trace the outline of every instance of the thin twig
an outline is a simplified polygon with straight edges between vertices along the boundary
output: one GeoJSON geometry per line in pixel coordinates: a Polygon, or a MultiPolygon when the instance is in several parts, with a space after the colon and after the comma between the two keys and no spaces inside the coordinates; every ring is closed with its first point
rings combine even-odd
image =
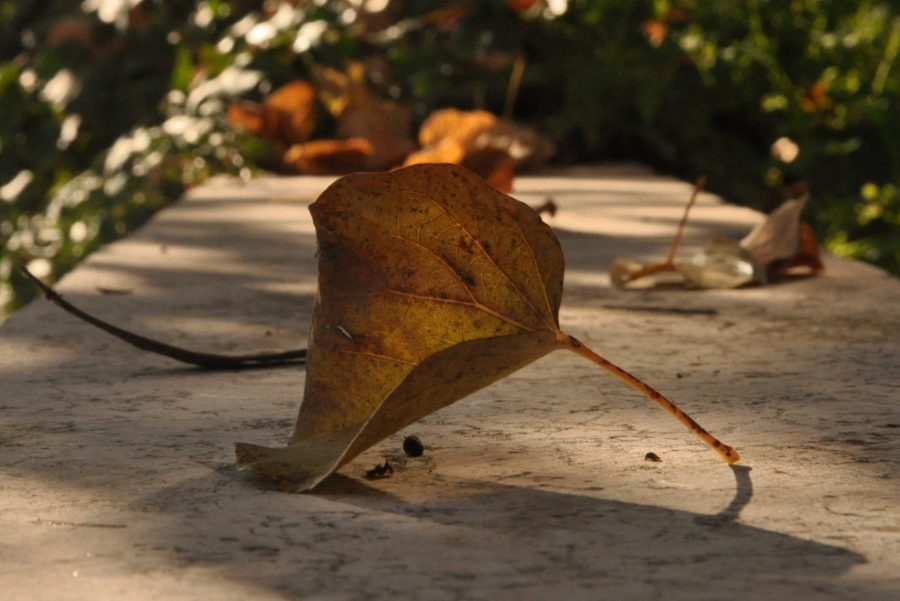
{"type": "Polygon", "coordinates": [[[513,111],[522,80],[526,64],[524,52],[520,52],[517,56],[513,65],[508,86],[503,113],[502,113],[504,120],[511,120],[513,115],[513,111]]]}
{"type": "Polygon", "coordinates": [[[706,176],[700,176],[696,182],[690,199],[685,209],[681,220],[679,224],[671,245],[666,259],[664,263],[669,265],[673,265],[676,252],[681,241],[684,228],[688,219],[689,213],[696,200],[706,183],[706,176]]]}
{"type": "Polygon", "coordinates": [[[137,348],[171,358],[178,361],[208,369],[237,369],[298,363],[304,363],[306,358],[306,349],[302,349],[283,352],[239,355],[223,355],[191,351],[148,338],[113,325],[89,314],[70,303],[59,294],[23,267],[22,272],[39,287],[47,299],[69,313],[137,348]]]}

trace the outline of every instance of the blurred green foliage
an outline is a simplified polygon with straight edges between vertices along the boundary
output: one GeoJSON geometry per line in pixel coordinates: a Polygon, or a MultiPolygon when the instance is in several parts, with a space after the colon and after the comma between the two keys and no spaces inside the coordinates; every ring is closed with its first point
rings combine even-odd
{"type": "Polygon", "coordinates": [[[417,122],[440,107],[486,108],[534,126],[555,143],[557,163],[628,159],[650,163],[660,170],[691,178],[706,173],[711,189],[734,201],[768,211],[793,190],[808,188],[813,198],[807,215],[827,248],[900,272],[900,9],[890,1],[780,0],[710,3],[693,0],[517,0],[425,2],[406,0],[204,0],[0,0],[0,305],[15,309],[33,295],[15,267],[24,264],[53,279],[102,243],[124,234],[192,185],[215,173],[249,176],[265,161],[266,143],[230,129],[224,111],[233,97],[261,97],[276,86],[296,78],[312,78],[321,66],[344,70],[350,60],[364,61],[370,88],[381,96],[410,104],[417,122]],[[517,95],[508,94],[515,64],[525,65],[517,95]]]}

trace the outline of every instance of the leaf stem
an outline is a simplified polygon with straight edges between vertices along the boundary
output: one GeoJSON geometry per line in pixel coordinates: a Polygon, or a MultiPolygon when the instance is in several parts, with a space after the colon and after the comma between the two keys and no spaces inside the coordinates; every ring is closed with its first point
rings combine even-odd
{"type": "Polygon", "coordinates": [[[39,287],[47,299],[69,313],[90,324],[139,349],[169,357],[177,361],[198,366],[207,369],[238,369],[281,365],[291,363],[305,363],[306,349],[301,349],[283,352],[239,355],[223,355],[191,351],[148,338],[113,325],[80,309],[69,302],[25,268],[23,266],[22,272],[39,287]]]}
{"type": "Polygon", "coordinates": [[[699,194],[705,186],[706,180],[706,176],[700,176],[696,182],[689,201],[685,207],[684,211],[671,244],[666,258],[663,262],[646,264],[636,271],[627,275],[627,276],[618,286],[623,286],[641,278],[661,273],[678,271],[674,262],[675,256],[682,239],[685,226],[687,222],[691,208],[694,205],[699,194]]]}
{"type": "Polygon", "coordinates": [[[684,210],[682,218],[677,229],[664,264],[670,266],[674,269],[674,258],[683,235],[684,228],[687,222],[691,208],[695,203],[698,196],[706,184],[706,176],[700,176],[696,182],[690,199],[684,210]]]}
{"type": "Polygon", "coordinates": [[[561,344],[568,349],[602,367],[634,388],[655,402],[690,430],[705,443],[719,454],[726,463],[733,464],[740,460],[740,455],[735,449],[723,443],[705,429],[685,412],[662,394],[635,376],[597,354],[575,338],[559,331],[557,337],[561,344]]]}
{"type": "Polygon", "coordinates": [[[641,278],[660,273],[675,271],[677,270],[672,262],[665,262],[661,263],[653,263],[644,265],[638,270],[628,276],[624,283],[626,284],[641,278]]]}

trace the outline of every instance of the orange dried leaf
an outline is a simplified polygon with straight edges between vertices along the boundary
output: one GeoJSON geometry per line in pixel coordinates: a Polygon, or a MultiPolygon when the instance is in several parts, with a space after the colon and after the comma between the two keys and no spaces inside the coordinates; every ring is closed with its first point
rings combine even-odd
{"type": "Polygon", "coordinates": [[[562,295],[563,255],[554,233],[529,206],[499,192],[461,166],[419,165],[386,173],[348,175],[332,184],[310,208],[318,236],[319,286],[310,332],[305,392],[295,429],[287,448],[270,448],[240,443],[236,449],[238,465],[271,479],[287,490],[308,490],[372,445],[413,422],[472,393],[556,349],[565,348],[598,364],[657,402],[731,463],[738,460],[737,452],[717,440],[662,395],[632,375],[604,359],[558,328],[558,313],[562,295]]]}
{"type": "Polygon", "coordinates": [[[458,141],[464,146],[474,144],[474,140],[479,134],[495,125],[498,121],[498,117],[485,110],[463,111],[453,108],[434,111],[423,123],[419,132],[419,142],[424,148],[437,144],[446,139],[453,139],[458,141]]]}
{"type": "Polygon", "coordinates": [[[419,140],[424,148],[409,155],[404,164],[411,165],[432,162],[443,162],[461,164],[482,176],[499,190],[506,192],[512,191],[516,165],[520,162],[548,154],[548,147],[533,131],[510,122],[501,120],[491,113],[483,110],[465,111],[450,108],[434,112],[423,124],[419,133],[419,140]]]}
{"type": "Polygon", "coordinates": [[[277,116],[261,104],[250,101],[236,101],[229,105],[227,111],[228,120],[233,126],[259,136],[269,139],[273,138],[277,132],[277,116]]]}
{"type": "Polygon", "coordinates": [[[269,140],[277,140],[289,145],[307,141],[315,129],[315,89],[307,82],[298,80],[287,84],[274,92],[262,103],[247,101],[234,102],[229,105],[227,113],[229,121],[235,126],[269,140]]]}
{"type": "Polygon", "coordinates": [[[288,149],[283,158],[284,164],[300,173],[313,175],[344,174],[363,170],[372,152],[372,147],[368,140],[361,138],[355,138],[347,140],[317,140],[294,145],[288,149]]]}
{"type": "Polygon", "coordinates": [[[279,115],[279,126],[278,137],[286,143],[294,143],[303,142],[309,139],[315,128],[315,110],[316,92],[314,87],[306,81],[298,80],[284,85],[273,92],[265,101],[265,106],[279,115]]]}

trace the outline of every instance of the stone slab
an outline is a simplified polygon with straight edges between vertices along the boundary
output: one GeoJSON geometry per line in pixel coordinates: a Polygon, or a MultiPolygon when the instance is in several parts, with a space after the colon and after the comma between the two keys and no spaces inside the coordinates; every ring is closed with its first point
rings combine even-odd
{"type": "MultiPolygon", "coordinates": [[[[619,166],[516,179],[517,197],[536,205],[552,195],[560,210],[550,221],[561,239],[568,265],[561,321],[563,328],[664,392],[742,454],[744,468],[731,470],[676,422],[635,392],[571,353],[558,352],[391,437],[342,469],[313,494],[293,495],[266,490],[232,468],[234,441],[281,444],[289,435],[303,389],[303,368],[209,373],[130,349],[43,302],[32,303],[0,327],[0,600],[40,600],[529,599],[898,599],[900,591],[900,283],[868,265],[828,256],[822,277],[793,279],[772,286],[726,291],[688,291],[671,288],[618,291],[610,288],[605,269],[615,256],[663,257],[691,186],[638,168],[619,166]],[[404,434],[417,434],[428,448],[423,459],[405,459],[399,447],[404,434]],[[364,471],[387,458],[398,468],[390,480],[366,481],[364,471]],[[650,450],[664,461],[644,462],[650,450]]],[[[125,327],[198,349],[220,352],[278,350],[304,346],[315,288],[314,234],[306,207],[329,182],[326,178],[262,178],[245,184],[221,179],[197,188],[134,235],[97,251],[58,285],[69,300],[125,327]]],[[[686,253],[714,233],[740,237],[762,216],[703,194],[685,236],[686,253]]]]}

